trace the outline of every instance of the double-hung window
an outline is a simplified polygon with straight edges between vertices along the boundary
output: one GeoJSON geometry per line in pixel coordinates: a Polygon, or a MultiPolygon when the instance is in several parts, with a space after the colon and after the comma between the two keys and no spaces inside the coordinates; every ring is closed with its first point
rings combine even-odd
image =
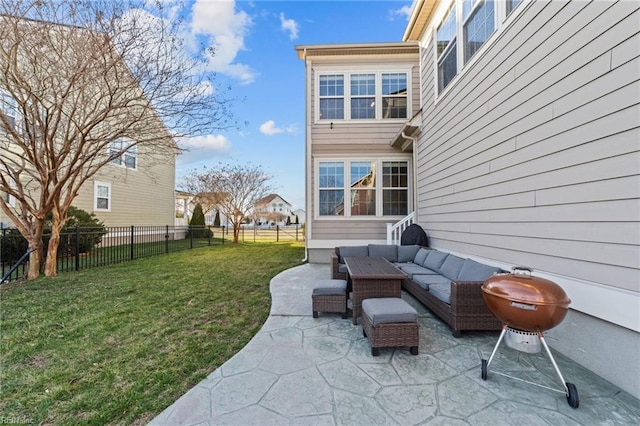
{"type": "Polygon", "coordinates": [[[321,121],[348,120],[354,120],[405,119],[409,117],[409,96],[408,92],[409,72],[394,71],[390,72],[374,71],[353,71],[342,73],[319,73],[317,83],[317,107],[318,111],[317,119],[321,121]],[[345,86],[346,85],[347,95],[345,95],[345,86]]]}
{"type": "Polygon", "coordinates": [[[107,183],[95,181],[94,184],[94,211],[111,211],[111,187],[110,183],[107,183]]]}
{"type": "Polygon", "coordinates": [[[16,101],[12,96],[5,92],[0,90],[0,113],[2,113],[4,120],[0,122],[0,126],[6,119],[6,125],[10,128],[15,129],[16,124],[18,117],[18,109],[16,101]]]}
{"type": "Polygon", "coordinates": [[[321,119],[332,120],[344,119],[344,75],[338,74],[329,74],[319,76],[319,113],[321,119]]]}
{"type": "Polygon", "coordinates": [[[317,214],[321,217],[343,216],[352,217],[364,217],[399,216],[407,215],[409,208],[409,162],[405,160],[354,160],[340,161],[318,161],[318,210],[317,214]],[[349,200],[345,205],[345,193],[349,200]]]}
{"type": "Polygon", "coordinates": [[[473,55],[488,39],[495,29],[495,9],[493,0],[464,0],[463,7],[463,27],[464,49],[464,63],[466,64],[473,55]]]}
{"type": "Polygon", "coordinates": [[[131,169],[137,169],[137,145],[132,145],[121,139],[119,139],[109,144],[109,156],[112,157],[111,163],[131,169]]]}
{"type": "Polygon", "coordinates": [[[435,30],[435,52],[437,67],[437,90],[440,94],[452,81],[458,75],[464,71],[464,67],[469,63],[477,52],[489,41],[493,34],[508,24],[507,18],[518,5],[524,2],[521,0],[452,0],[435,30]]]}

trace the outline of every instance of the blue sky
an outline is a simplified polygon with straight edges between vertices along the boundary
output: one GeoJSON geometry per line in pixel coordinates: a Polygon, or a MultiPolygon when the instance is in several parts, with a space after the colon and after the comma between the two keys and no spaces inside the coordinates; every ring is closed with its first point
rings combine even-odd
{"type": "Polygon", "coordinates": [[[217,54],[208,66],[218,74],[217,85],[231,87],[229,95],[238,99],[233,108],[235,119],[244,124],[240,128],[192,139],[189,143],[189,151],[178,158],[176,174],[178,185],[182,176],[190,170],[223,162],[258,165],[273,176],[274,191],[292,204],[294,209],[304,208],[304,129],[305,125],[304,62],[298,59],[294,45],[401,41],[412,0],[375,1],[244,1],[197,0],[188,2],[181,14],[187,16],[188,28],[198,40],[215,47],[217,54]]]}

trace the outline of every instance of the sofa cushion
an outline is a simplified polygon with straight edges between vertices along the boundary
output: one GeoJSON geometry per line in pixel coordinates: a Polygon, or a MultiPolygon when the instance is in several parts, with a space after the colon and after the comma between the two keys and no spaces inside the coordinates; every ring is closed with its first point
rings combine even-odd
{"type": "Polygon", "coordinates": [[[451,254],[449,256],[448,255],[439,269],[440,274],[452,280],[456,280],[463,266],[465,259],[451,254]]]}
{"type": "Polygon", "coordinates": [[[391,262],[398,262],[397,250],[398,246],[394,245],[382,245],[368,244],[368,255],[371,257],[382,257],[386,259],[391,262]]]}
{"type": "Polygon", "coordinates": [[[501,268],[495,267],[477,262],[471,259],[465,259],[463,266],[458,275],[457,280],[460,281],[484,281],[494,274],[501,271],[501,268]]]}
{"type": "Polygon", "coordinates": [[[416,322],[417,318],[417,311],[405,301],[400,298],[371,298],[362,301],[362,309],[364,314],[370,319],[373,325],[409,322],[416,322]]]}
{"type": "Polygon", "coordinates": [[[450,305],[451,293],[451,283],[449,282],[447,283],[437,283],[429,285],[429,293],[438,299],[450,305]]]}
{"type": "Polygon", "coordinates": [[[397,247],[397,256],[398,254],[397,262],[401,263],[405,263],[412,262],[415,256],[421,247],[417,245],[401,245],[397,247]]]}
{"type": "Polygon", "coordinates": [[[421,266],[416,265],[412,263],[408,264],[396,264],[395,266],[403,272],[408,275],[408,276],[410,280],[414,274],[422,274],[424,275],[429,273],[429,270],[421,266]]]}
{"type": "Polygon", "coordinates": [[[445,284],[450,285],[450,280],[447,278],[440,275],[432,275],[414,274],[411,280],[416,283],[422,288],[429,291],[430,286],[436,284],[445,284]]]}
{"type": "Polygon", "coordinates": [[[368,257],[368,246],[339,246],[340,259],[340,263],[344,263],[344,257],[368,257]]]}
{"type": "Polygon", "coordinates": [[[348,270],[346,264],[338,264],[338,272],[343,273],[348,273],[348,270]]]}
{"type": "Polygon", "coordinates": [[[430,252],[434,250],[424,249],[426,248],[420,248],[414,257],[413,262],[417,265],[422,266],[429,253],[430,252]]]}
{"type": "Polygon", "coordinates": [[[423,262],[423,266],[434,271],[439,272],[439,270],[449,253],[442,252],[435,250],[431,250],[428,254],[427,259],[423,262]]]}
{"type": "Polygon", "coordinates": [[[317,282],[313,289],[312,295],[346,295],[347,284],[347,280],[335,279],[328,279],[326,280],[321,280],[317,282]]]}

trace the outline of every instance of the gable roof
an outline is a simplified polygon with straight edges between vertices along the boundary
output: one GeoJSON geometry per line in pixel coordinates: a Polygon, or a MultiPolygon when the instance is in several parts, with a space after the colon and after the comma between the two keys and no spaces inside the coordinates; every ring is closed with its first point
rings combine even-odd
{"type": "Polygon", "coordinates": [[[256,205],[268,204],[276,198],[280,198],[283,202],[290,206],[292,205],[289,203],[283,198],[277,194],[270,194],[256,201],[256,205]]]}

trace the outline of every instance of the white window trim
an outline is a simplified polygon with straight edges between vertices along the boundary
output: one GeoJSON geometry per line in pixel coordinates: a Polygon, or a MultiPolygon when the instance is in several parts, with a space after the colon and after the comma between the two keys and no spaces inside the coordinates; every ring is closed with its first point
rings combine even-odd
{"type": "Polygon", "coordinates": [[[501,0],[494,0],[494,6],[495,10],[494,19],[494,31],[483,44],[465,64],[464,61],[464,40],[462,16],[463,12],[462,7],[463,0],[452,0],[450,1],[441,3],[438,9],[434,15],[433,25],[429,31],[425,32],[431,36],[426,41],[424,45],[432,47],[432,51],[434,87],[434,98],[436,103],[455,87],[462,77],[484,54],[489,47],[498,39],[500,35],[523,10],[527,8],[531,0],[522,0],[507,16],[505,2],[501,0]],[[456,26],[457,30],[456,34],[457,46],[457,73],[446,87],[440,93],[438,90],[438,64],[437,49],[436,45],[437,41],[437,28],[445,18],[450,6],[455,2],[456,4],[456,11],[457,19],[456,26]]]}
{"type": "Polygon", "coordinates": [[[407,163],[407,184],[407,212],[413,211],[413,166],[411,158],[405,156],[401,157],[397,156],[371,158],[355,156],[351,157],[317,157],[314,161],[314,220],[359,220],[361,221],[387,219],[392,220],[405,217],[407,215],[383,215],[383,200],[382,196],[383,192],[382,165],[383,162],[403,161],[407,163]],[[376,168],[379,172],[376,181],[375,189],[376,193],[376,215],[351,215],[350,190],[349,186],[351,169],[350,168],[350,162],[370,162],[376,162],[376,168]],[[320,215],[319,210],[319,200],[320,188],[319,181],[320,177],[319,168],[321,162],[340,162],[344,163],[345,172],[344,198],[344,208],[345,214],[341,216],[333,215],[320,215]]]}
{"type": "Polygon", "coordinates": [[[94,197],[93,210],[101,212],[110,212],[112,207],[112,202],[113,198],[112,195],[111,183],[106,182],[94,181],[94,197]],[[107,187],[109,192],[108,199],[108,209],[98,208],[98,198],[104,198],[102,197],[98,197],[98,187],[100,186],[107,187]]]}
{"type": "Polygon", "coordinates": [[[408,64],[405,66],[378,66],[373,69],[369,66],[365,67],[351,66],[339,68],[318,66],[314,68],[314,88],[315,92],[314,101],[314,124],[327,124],[339,122],[358,123],[367,123],[378,122],[389,123],[398,122],[403,123],[410,119],[413,115],[412,106],[412,65],[408,64]],[[376,93],[375,95],[376,109],[375,118],[371,119],[351,119],[350,115],[351,111],[350,74],[375,74],[376,93]],[[383,98],[382,91],[382,74],[389,73],[405,73],[407,76],[407,118],[382,118],[382,102],[383,98]],[[320,75],[339,74],[344,76],[344,113],[345,118],[341,119],[320,119],[320,75]]]}

